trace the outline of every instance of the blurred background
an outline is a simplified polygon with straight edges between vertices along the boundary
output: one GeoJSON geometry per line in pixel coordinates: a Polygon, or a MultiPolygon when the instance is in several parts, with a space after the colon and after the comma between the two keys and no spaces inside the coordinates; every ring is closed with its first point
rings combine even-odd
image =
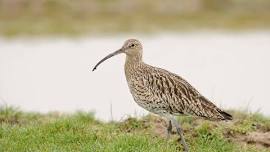
{"type": "Polygon", "coordinates": [[[270,97],[268,96],[270,88],[270,30],[270,0],[174,0],[166,1],[158,0],[154,1],[146,0],[131,1],[115,0],[0,0],[0,105],[17,106],[24,110],[42,112],[56,111],[63,112],[73,112],[79,110],[94,111],[98,119],[107,120],[119,120],[131,115],[139,116],[147,113],[134,102],[129,92],[124,74],[124,55],[113,58],[101,65],[97,71],[91,72],[92,67],[104,56],[121,47],[125,40],[131,38],[138,38],[144,44],[144,60],[149,64],[167,69],[184,77],[204,95],[217,105],[225,109],[244,109],[254,112],[260,112],[266,115],[270,116],[270,97]]]}

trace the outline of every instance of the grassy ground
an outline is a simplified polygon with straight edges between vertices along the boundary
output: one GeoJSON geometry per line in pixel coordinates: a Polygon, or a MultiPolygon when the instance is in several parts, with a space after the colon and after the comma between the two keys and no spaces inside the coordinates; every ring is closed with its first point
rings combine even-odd
{"type": "MultiPolygon", "coordinates": [[[[0,111],[0,151],[11,152],[36,151],[87,151],[92,152],[96,151],[115,152],[129,152],[133,151],[158,152],[167,152],[182,151],[181,145],[177,142],[178,138],[175,134],[167,141],[165,137],[166,135],[164,131],[166,125],[165,121],[156,116],[150,115],[144,117],[140,119],[130,118],[121,122],[110,122],[106,123],[96,120],[92,113],[80,112],[68,115],[67,114],[51,113],[47,114],[31,113],[22,112],[14,108],[8,107],[2,107],[0,111]]],[[[189,117],[183,117],[178,120],[182,122],[186,139],[190,146],[192,152],[265,152],[270,151],[269,146],[270,119],[257,114],[247,114],[247,113],[231,111],[235,118],[233,122],[215,122],[205,121],[189,117]],[[265,136],[265,140],[261,138],[265,136]]]]}
{"type": "Polygon", "coordinates": [[[231,30],[256,29],[269,29],[270,25],[270,0],[257,0],[255,1],[239,0],[174,0],[168,1],[158,0],[154,2],[149,0],[139,0],[135,1],[115,0],[111,1],[107,0],[20,0],[0,0],[0,35],[7,36],[30,35],[72,35],[95,34],[99,33],[106,34],[124,32],[139,32],[143,33],[148,32],[165,31],[183,31],[197,29],[227,29],[231,30]]]}

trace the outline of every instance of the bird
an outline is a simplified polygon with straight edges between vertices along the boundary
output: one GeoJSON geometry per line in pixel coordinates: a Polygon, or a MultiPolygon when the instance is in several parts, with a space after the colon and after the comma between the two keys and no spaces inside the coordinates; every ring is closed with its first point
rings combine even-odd
{"type": "Polygon", "coordinates": [[[183,147],[185,152],[189,152],[189,148],[184,138],[183,132],[180,123],[176,121],[175,116],[188,115],[196,116],[215,121],[224,120],[224,121],[233,119],[232,115],[222,110],[201,94],[189,83],[185,79],[178,75],[161,68],[156,67],[146,64],[143,60],[143,47],[140,41],[136,39],[127,39],[121,48],[110,54],[105,57],[96,64],[92,70],[95,71],[100,64],[106,60],[110,58],[119,54],[125,54],[126,56],[124,68],[125,70],[125,74],[128,86],[131,93],[135,102],[140,106],[150,112],[158,115],[168,120],[168,124],[167,131],[168,135],[172,133],[172,126],[175,126],[177,133],[180,137],[180,143],[183,147]]]}

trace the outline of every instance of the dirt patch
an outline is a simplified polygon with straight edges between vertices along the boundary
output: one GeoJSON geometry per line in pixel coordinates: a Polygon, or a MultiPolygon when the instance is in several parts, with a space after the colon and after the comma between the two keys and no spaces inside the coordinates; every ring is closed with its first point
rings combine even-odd
{"type": "Polygon", "coordinates": [[[153,119],[154,133],[158,135],[159,136],[164,137],[162,138],[167,138],[167,129],[168,125],[166,121],[164,119],[156,117],[152,117],[155,119],[153,119]]]}
{"type": "Polygon", "coordinates": [[[8,118],[2,117],[0,115],[0,125],[2,123],[15,124],[19,124],[20,123],[17,117],[6,117],[8,118]]]}
{"type": "Polygon", "coordinates": [[[127,132],[132,132],[136,131],[143,130],[150,128],[150,126],[149,121],[142,119],[133,118],[129,118],[120,123],[120,130],[127,132]]]}
{"type": "Polygon", "coordinates": [[[264,132],[266,133],[260,132],[252,132],[246,135],[243,135],[236,137],[236,141],[237,140],[243,143],[243,142],[249,144],[253,144],[257,146],[270,148],[270,132],[264,132]]]}

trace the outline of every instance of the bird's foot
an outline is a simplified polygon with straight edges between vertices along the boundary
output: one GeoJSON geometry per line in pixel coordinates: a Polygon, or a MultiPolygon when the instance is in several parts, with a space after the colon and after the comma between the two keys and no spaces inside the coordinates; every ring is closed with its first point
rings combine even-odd
{"type": "Polygon", "coordinates": [[[184,152],[189,152],[189,148],[188,147],[186,144],[187,143],[183,143],[186,141],[182,141],[181,137],[180,137],[176,140],[180,143],[178,144],[182,144],[180,145],[184,147],[182,147],[184,152]]]}

